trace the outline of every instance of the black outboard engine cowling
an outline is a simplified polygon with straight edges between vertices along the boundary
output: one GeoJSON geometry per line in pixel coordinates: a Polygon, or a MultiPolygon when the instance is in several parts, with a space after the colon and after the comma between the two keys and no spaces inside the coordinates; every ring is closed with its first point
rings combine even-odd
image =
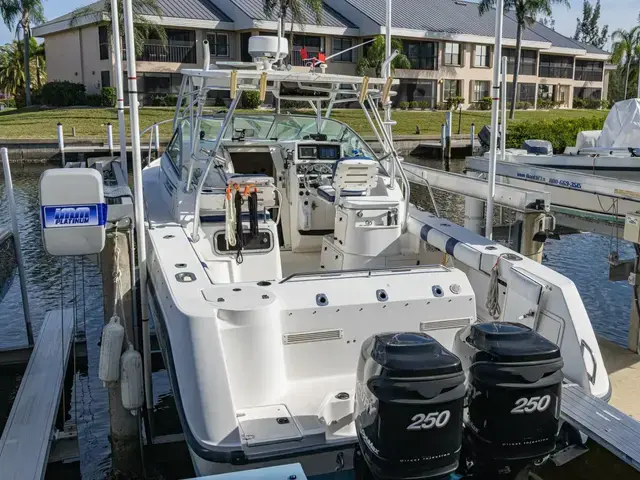
{"type": "Polygon", "coordinates": [[[461,449],[463,404],[465,395],[465,377],[460,360],[431,337],[422,333],[386,333],[371,337],[364,342],[358,364],[355,403],[355,422],[361,453],[370,472],[377,479],[433,479],[443,477],[456,470],[461,449]]]}
{"type": "Polygon", "coordinates": [[[513,323],[496,322],[475,324],[459,335],[455,350],[462,357],[470,358],[468,378],[468,412],[465,418],[465,452],[481,470],[485,468],[490,471],[506,473],[517,471],[533,463],[539,463],[555,450],[559,424],[563,362],[558,346],[524,325],[513,323]],[[462,352],[465,348],[471,351],[471,356],[462,352]]]}

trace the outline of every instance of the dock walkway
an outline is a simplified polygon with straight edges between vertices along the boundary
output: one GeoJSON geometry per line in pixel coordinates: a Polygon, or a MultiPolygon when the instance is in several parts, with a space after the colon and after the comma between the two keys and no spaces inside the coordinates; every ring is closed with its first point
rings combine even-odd
{"type": "Polygon", "coordinates": [[[48,311],[46,315],[0,440],[0,470],[2,479],[43,479],[45,474],[52,438],[52,431],[58,410],[68,361],[74,336],[74,321],[72,309],[48,311]]]}

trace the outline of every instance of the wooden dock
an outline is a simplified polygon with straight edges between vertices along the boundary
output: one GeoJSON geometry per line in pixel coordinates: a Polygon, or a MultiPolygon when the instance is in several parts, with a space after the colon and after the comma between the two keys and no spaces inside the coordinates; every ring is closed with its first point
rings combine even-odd
{"type": "Polygon", "coordinates": [[[74,321],[72,308],[47,312],[27,367],[0,440],[0,476],[6,480],[39,479],[44,478],[53,436],[52,432],[60,402],[67,365],[74,337],[74,321]]]}

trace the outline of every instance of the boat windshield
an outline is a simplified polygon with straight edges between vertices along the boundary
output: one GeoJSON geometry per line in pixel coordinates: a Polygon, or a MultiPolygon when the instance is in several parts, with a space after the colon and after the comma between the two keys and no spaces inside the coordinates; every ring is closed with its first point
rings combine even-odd
{"type": "MultiPolygon", "coordinates": [[[[322,119],[319,123],[316,116],[291,115],[254,114],[256,115],[237,115],[232,118],[232,122],[225,134],[224,140],[242,139],[246,141],[265,141],[280,142],[313,139],[317,134],[326,135],[326,141],[341,143],[345,156],[368,156],[372,158],[376,158],[373,152],[363,139],[347,125],[333,119],[322,119]]],[[[204,116],[201,121],[201,146],[207,148],[209,143],[213,148],[213,143],[221,127],[223,120],[223,116],[204,116]]],[[[188,132],[189,128],[188,121],[184,121],[182,128],[184,133],[188,132]]]]}

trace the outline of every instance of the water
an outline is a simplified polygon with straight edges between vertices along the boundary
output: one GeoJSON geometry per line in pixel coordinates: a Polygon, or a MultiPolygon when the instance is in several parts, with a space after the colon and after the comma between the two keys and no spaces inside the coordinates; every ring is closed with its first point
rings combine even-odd
{"type": "MultiPolygon", "coordinates": [[[[25,260],[29,296],[34,330],[36,338],[46,310],[62,306],[72,308],[74,268],[78,293],[86,300],[75,305],[79,324],[86,323],[88,358],[86,364],[78,364],[75,387],[67,397],[66,417],[77,424],[80,438],[81,458],[80,468],[83,480],[98,480],[108,477],[111,462],[108,436],[109,430],[106,391],[97,377],[98,357],[99,351],[97,347],[103,323],[102,283],[97,264],[87,259],[73,261],[67,258],[62,262],[45,254],[41,246],[38,192],[38,178],[45,167],[15,165],[12,170],[25,260]]],[[[545,263],[572,279],[578,287],[597,333],[621,345],[626,345],[631,297],[631,287],[625,282],[612,283],[607,280],[609,250],[616,245],[616,241],[596,234],[579,234],[548,241],[545,247],[545,263]]],[[[0,305],[0,347],[18,346],[26,344],[19,284],[16,277],[0,305]]],[[[154,391],[157,411],[161,414],[161,428],[172,433],[178,430],[173,403],[165,371],[154,372],[154,391]]],[[[22,372],[9,371],[0,376],[0,427],[8,415],[8,402],[14,397],[22,372]]],[[[171,457],[151,466],[164,478],[193,475],[187,458],[178,459],[172,452],[171,457]]],[[[441,213],[461,223],[464,215],[464,201],[462,197],[436,193],[441,213]]],[[[2,178],[0,186],[0,225],[7,227],[10,223],[2,178]]],[[[427,207],[429,202],[425,190],[415,187],[415,200],[427,207]]],[[[633,247],[620,240],[620,258],[633,257],[633,247]]],[[[442,168],[442,162],[438,160],[419,160],[430,167],[442,168]]],[[[464,161],[451,161],[451,171],[462,171],[464,161]]]]}

